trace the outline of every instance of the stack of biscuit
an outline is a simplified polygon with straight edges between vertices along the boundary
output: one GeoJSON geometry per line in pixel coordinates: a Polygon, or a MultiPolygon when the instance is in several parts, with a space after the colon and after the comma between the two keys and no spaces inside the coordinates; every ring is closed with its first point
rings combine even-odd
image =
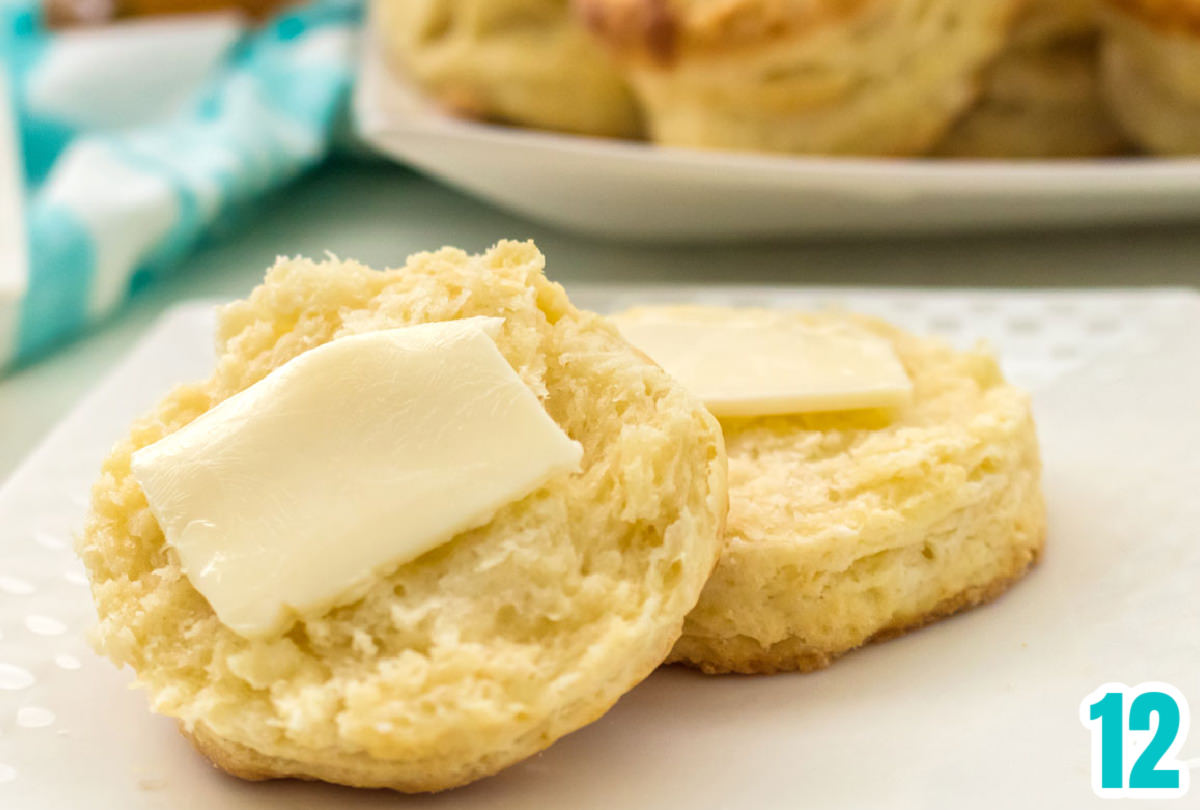
{"type": "MultiPolygon", "coordinates": [[[[452,249],[415,255],[400,269],[378,272],[352,262],[281,260],[249,298],[226,307],[219,318],[216,367],[209,379],[172,390],[114,450],[94,488],[91,515],[77,547],[88,571],[99,620],[94,636],[101,653],[134,671],[154,710],[177,720],[184,734],[218,767],[244,779],[298,778],[409,791],[443,790],[495,773],[597,718],[659,665],[678,661],[710,673],[773,673],[816,669],[866,642],[887,638],[995,597],[1029,570],[1041,553],[1045,529],[1038,449],[1028,396],[1005,381],[995,361],[983,351],[961,351],[855,314],[700,308],[635,310],[612,320],[578,309],[543,274],[544,259],[532,244],[505,242],[477,257],[452,249]],[[313,350],[343,338],[481,316],[496,320],[495,347],[557,426],[582,449],[581,463],[412,560],[380,570],[349,600],[252,637],[229,626],[200,590],[136,472],[135,453],[183,430],[313,350]],[[847,333],[887,354],[904,396],[868,407],[714,417],[698,397],[624,337],[631,322],[683,317],[707,330],[733,322],[772,334],[847,333]]],[[[280,566],[304,566],[313,549],[285,536],[280,566]]],[[[315,463],[353,471],[354,450],[315,463]]],[[[237,502],[254,510],[256,486],[247,480],[237,502]]],[[[353,475],[337,484],[338,499],[357,497],[353,475]]],[[[319,553],[337,554],[338,539],[329,536],[319,553]]],[[[298,499],[331,497],[315,491],[292,493],[298,499]]]]}
{"type": "Polygon", "coordinates": [[[1085,158],[1133,153],[1183,154],[1200,152],[1197,142],[1200,6],[1192,0],[751,0],[377,0],[377,17],[390,61],[446,109],[468,117],[580,134],[644,138],[663,145],[759,152],[817,155],[967,158],[1085,158]]]}

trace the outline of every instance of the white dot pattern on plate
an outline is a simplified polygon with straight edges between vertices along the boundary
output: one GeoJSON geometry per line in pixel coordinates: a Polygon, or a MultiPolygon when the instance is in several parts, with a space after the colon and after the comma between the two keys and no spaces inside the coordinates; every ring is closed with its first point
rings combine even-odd
{"type": "Polygon", "coordinates": [[[17,774],[16,770],[10,766],[2,763],[0,763],[0,784],[2,784],[13,781],[17,774]]]}
{"type": "Polygon", "coordinates": [[[25,617],[24,623],[27,629],[32,633],[42,636],[55,636],[64,634],[67,629],[66,625],[57,619],[41,615],[33,614],[25,617]]]}
{"type": "Polygon", "coordinates": [[[11,664],[0,663],[0,690],[20,690],[28,688],[36,682],[32,673],[25,669],[11,664]]]}
{"type": "Polygon", "coordinates": [[[79,659],[72,655],[68,654],[58,654],[54,659],[56,666],[63,670],[71,671],[81,669],[81,663],[79,659]]]}
{"type": "Polygon", "coordinates": [[[86,575],[81,571],[76,568],[70,568],[64,572],[63,576],[66,581],[74,585],[86,586],[88,582],[86,575]]]}
{"type": "Polygon", "coordinates": [[[19,709],[17,713],[17,723],[19,727],[31,729],[48,727],[55,722],[55,714],[50,710],[40,706],[26,706],[19,709]]]}
{"type": "Polygon", "coordinates": [[[27,595],[32,593],[36,590],[33,585],[22,580],[7,576],[0,576],[0,594],[5,594],[18,596],[27,595]]]}
{"type": "Polygon", "coordinates": [[[35,532],[34,538],[36,542],[45,548],[54,550],[58,550],[67,548],[68,544],[66,540],[55,534],[43,531],[35,532]]]}

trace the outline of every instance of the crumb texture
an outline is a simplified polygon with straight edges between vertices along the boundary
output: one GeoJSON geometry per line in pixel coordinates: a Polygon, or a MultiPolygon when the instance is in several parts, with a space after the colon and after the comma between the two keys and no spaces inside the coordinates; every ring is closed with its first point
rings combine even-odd
{"type": "Polygon", "coordinates": [[[92,512],[79,548],[90,575],[99,616],[96,643],[115,663],[132,667],[157,711],[175,718],[217,765],[246,778],[293,776],[408,790],[435,790],[464,783],[525,757],[600,715],[663,660],[717,558],[726,503],[725,462],[719,427],[695,399],[625,343],[602,318],[573,309],[561,288],[543,278],[543,258],[530,243],[503,243],[479,257],[451,249],[412,256],[405,267],[380,273],[352,262],[281,259],[251,296],[222,310],[217,335],[218,363],[211,379],[172,391],[112,452],[94,489],[92,512]],[[361,600],[295,626],[280,638],[248,642],[223,626],[180,569],[129,470],[130,453],[168,434],[298,354],[339,336],[475,315],[498,315],[506,319],[497,346],[561,427],[585,448],[582,472],[556,477],[530,496],[504,507],[489,524],[459,536],[379,580],[361,600]]]}

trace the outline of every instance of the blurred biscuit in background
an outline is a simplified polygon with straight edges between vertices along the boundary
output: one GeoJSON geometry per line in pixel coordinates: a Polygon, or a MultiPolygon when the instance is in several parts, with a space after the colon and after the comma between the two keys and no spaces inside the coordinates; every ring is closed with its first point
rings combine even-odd
{"type": "Polygon", "coordinates": [[[574,133],[630,137],[638,133],[638,113],[631,93],[604,53],[568,15],[567,0],[385,0],[376,4],[379,26],[391,60],[447,110],[463,116],[574,133]]]}
{"type": "Polygon", "coordinates": [[[1013,35],[1013,47],[1020,49],[1028,49],[1050,46],[1066,41],[1094,38],[1098,30],[1096,0],[1028,0],[1028,4],[1021,16],[1013,35]]]}
{"type": "Polygon", "coordinates": [[[642,103],[652,140],[671,145],[810,154],[902,156],[927,153],[977,94],[980,74],[1007,42],[1020,0],[905,0],[574,0],[577,14],[626,68],[642,103]]]}
{"type": "Polygon", "coordinates": [[[48,22],[53,26],[87,25],[104,23],[118,18],[165,14],[188,14],[220,11],[239,10],[257,18],[264,17],[272,11],[288,4],[285,0],[46,0],[44,7],[48,22]]]}
{"type": "Polygon", "coordinates": [[[1093,0],[1035,0],[1027,9],[1014,32],[1010,45],[986,74],[981,97],[935,150],[938,156],[968,158],[1049,158],[1094,157],[1118,154],[1127,150],[1128,143],[1106,106],[1099,82],[1099,36],[1093,0]]]}
{"type": "Polygon", "coordinates": [[[1121,125],[1136,142],[1150,152],[1165,155],[1200,155],[1200,0],[1104,0],[1101,15],[1106,34],[1103,58],[1103,81],[1108,100],[1121,125]]]}

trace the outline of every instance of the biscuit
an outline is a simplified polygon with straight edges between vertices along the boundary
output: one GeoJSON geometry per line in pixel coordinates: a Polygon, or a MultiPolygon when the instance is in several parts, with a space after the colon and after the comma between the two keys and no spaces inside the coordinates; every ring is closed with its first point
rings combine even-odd
{"type": "MultiPolygon", "coordinates": [[[[1041,554],[1045,529],[1038,446],[1028,396],[1005,382],[994,359],[982,351],[958,352],[938,341],[916,337],[874,319],[839,313],[811,314],[769,314],[818,324],[846,318],[891,342],[913,382],[914,400],[905,408],[721,420],[729,459],[730,506],[726,548],[669,659],[711,672],[767,673],[818,669],[866,642],[887,638],[990,599],[1024,575],[1041,554]]],[[[730,310],[698,309],[713,319],[728,317],[730,310]]],[[[654,316],[654,310],[642,309],[622,317],[654,316]]]]}
{"type": "Polygon", "coordinates": [[[1111,114],[1101,91],[1097,42],[1090,40],[1076,40],[1048,46],[1009,50],[989,69],[982,97],[955,125],[933,151],[937,157],[1015,159],[1101,157],[1128,152],[1129,142],[1111,114]]]}
{"type": "Polygon", "coordinates": [[[1023,14],[1008,47],[987,71],[980,99],[964,114],[932,153],[945,157],[974,158],[1055,158],[1108,156],[1127,151],[1128,143],[1109,111],[1100,88],[1098,34],[1094,4],[1089,0],[1035,0],[1023,14]]]}
{"type": "Polygon", "coordinates": [[[1102,19],[1107,36],[1104,48],[1103,65],[1104,89],[1115,115],[1123,128],[1137,144],[1150,152],[1167,156],[1200,154],[1200,0],[1104,0],[1102,19]]]}
{"type": "Polygon", "coordinates": [[[977,95],[981,72],[1004,46],[1021,0],[741,0],[574,0],[578,15],[625,67],[641,101],[652,140],[668,145],[808,154],[903,156],[928,152],[977,95]]]}
{"type": "Polygon", "coordinates": [[[377,273],[353,262],[281,260],[248,299],[225,308],[219,317],[217,366],[209,381],[179,387],[138,423],[104,463],[79,551],[88,571],[100,622],[94,635],[100,652],[134,670],[155,711],[177,719],[187,736],[219,767],[248,779],[294,777],[409,791],[440,790],[483,777],[549,746],[555,739],[601,716],[624,693],[662,663],[719,555],[727,499],[725,460],[719,426],[698,401],[629,345],[601,317],[577,310],[543,274],[543,258],[532,244],[507,242],[477,257],[452,249],[412,256],[402,269],[377,273]],[[250,642],[227,629],[185,577],[130,472],[130,453],[179,428],[294,356],[341,335],[484,314],[505,317],[497,346],[559,425],[585,449],[581,473],[556,476],[535,493],[502,508],[489,522],[380,578],[359,601],[297,624],[282,637],[250,642]]]}
{"type": "Polygon", "coordinates": [[[394,65],[409,76],[448,111],[461,116],[574,133],[610,136],[634,136],[640,129],[639,114],[629,87],[602,52],[567,14],[567,0],[385,0],[374,5],[383,44],[394,65]]]}

